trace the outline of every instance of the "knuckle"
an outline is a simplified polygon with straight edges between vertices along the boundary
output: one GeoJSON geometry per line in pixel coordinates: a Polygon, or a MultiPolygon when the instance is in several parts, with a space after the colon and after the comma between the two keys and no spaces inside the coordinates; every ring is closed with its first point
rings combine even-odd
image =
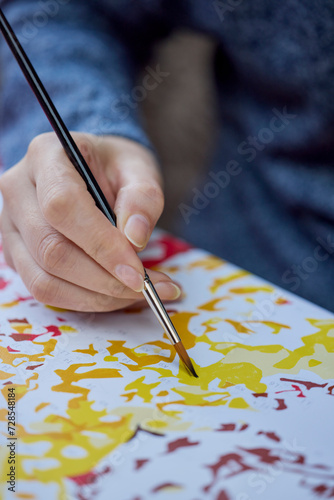
{"type": "Polygon", "coordinates": [[[49,276],[44,272],[40,272],[34,276],[29,285],[28,288],[33,297],[38,301],[45,304],[51,303],[54,299],[55,295],[55,285],[54,287],[55,279],[49,276]]]}
{"type": "Polygon", "coordinates": [[[51,272],[64,266],[64,265],[68,260],[69,246],[63,239],[58,237],[57,235],[48,233],[40,240],[37,253],[39,262],[43,267],[46,271],[51,272]]]}
{"type": "Polygon", "coordinates": [[[65,184],[59,184],[59,185],[51,187],[43,199],[41,203],[41,209],[44,216],[46,220],[52,224],[61,225],[65,221],[74,201],[77,197],[77,191],[75,186],[69,186],[65,184]]]}
{"type": "Polygon", "coordinates": [[[47,139],[53,135],[52,133],[45,133],[36,136],[33,138],[28,147],[27,154],[28,157],[37,155],[35,154],[39,152],[40,152],[42,146],[45,147],[45,143],[46,139],[47,139]]]}

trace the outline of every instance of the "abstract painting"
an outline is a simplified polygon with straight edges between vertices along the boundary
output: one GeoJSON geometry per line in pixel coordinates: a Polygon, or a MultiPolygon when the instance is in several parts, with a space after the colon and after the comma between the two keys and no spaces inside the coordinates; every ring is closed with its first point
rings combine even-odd
{"type": "Polygon", "coordinates": [[[198,380],[187,373],[151,310],[145,307],[110,313],[82,313],[60,310],[38,303],[28,292],[17,275],[7,267],[0,252],[0,379],[1,389],[0,420],[0,494],[2,499],[57,500],[166,500],[223,500],[282,499],[334,498],[334,315],[202,250],[194,248],[162,231],[156,231],[142,257],[144,264],[167,273],[183,285],[184,297],[180,302],[167,304],[167,308],[199,375],[198,380]]]}

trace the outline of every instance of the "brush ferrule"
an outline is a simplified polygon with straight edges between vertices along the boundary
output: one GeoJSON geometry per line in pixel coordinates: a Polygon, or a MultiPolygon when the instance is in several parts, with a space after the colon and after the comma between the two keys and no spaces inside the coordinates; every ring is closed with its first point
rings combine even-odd
{"type": "Polygon", "coordinates": [[[145,273],[144,286],[143,293],[147,301],[157,318],[163,328],[173,344],[180,342],[180,338],[167,312],[156,291],[146,272],[145,273]]]}

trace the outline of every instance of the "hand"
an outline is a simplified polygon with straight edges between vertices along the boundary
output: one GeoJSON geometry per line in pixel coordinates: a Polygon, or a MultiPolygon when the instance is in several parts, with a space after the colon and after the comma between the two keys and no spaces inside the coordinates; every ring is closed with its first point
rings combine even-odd
{"type": "MultiPolygon", "coordinates": [[[[55,134],[49,133],[36,137],[32,142],[24,159],[0,177],[0,186],[4,203],[0,221],[5,259],[10,266],[19,273],[30,293],[39,301],[53,306],[80,311],[110,311],[126,307],[142,299],[144,269],[137,252],[144,248],[163,209],[162,181],[153,157],[147,149],[136,143],[127,139],[109,136],[103,138],[88,134],[73,133],[73,137],[117,216],[117,230],[96,206],[83,180],[68,159],[55,134]]],[[[150,277],[163,300],[175,300],[180,294],[179,288],[163,273],[150,271],[150,277]]]]}

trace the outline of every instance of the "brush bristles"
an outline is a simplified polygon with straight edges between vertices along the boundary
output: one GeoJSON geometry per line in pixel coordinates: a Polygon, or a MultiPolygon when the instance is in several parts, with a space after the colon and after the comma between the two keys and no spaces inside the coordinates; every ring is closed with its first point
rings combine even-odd
{"type": "Polygon", "coordinates": [[[198,376],[195,371],[191,361],[181,341],[175,344],[174,345],[174,346],[179,356],[185,365],[193,376],[198,378],[198,376]]]}

